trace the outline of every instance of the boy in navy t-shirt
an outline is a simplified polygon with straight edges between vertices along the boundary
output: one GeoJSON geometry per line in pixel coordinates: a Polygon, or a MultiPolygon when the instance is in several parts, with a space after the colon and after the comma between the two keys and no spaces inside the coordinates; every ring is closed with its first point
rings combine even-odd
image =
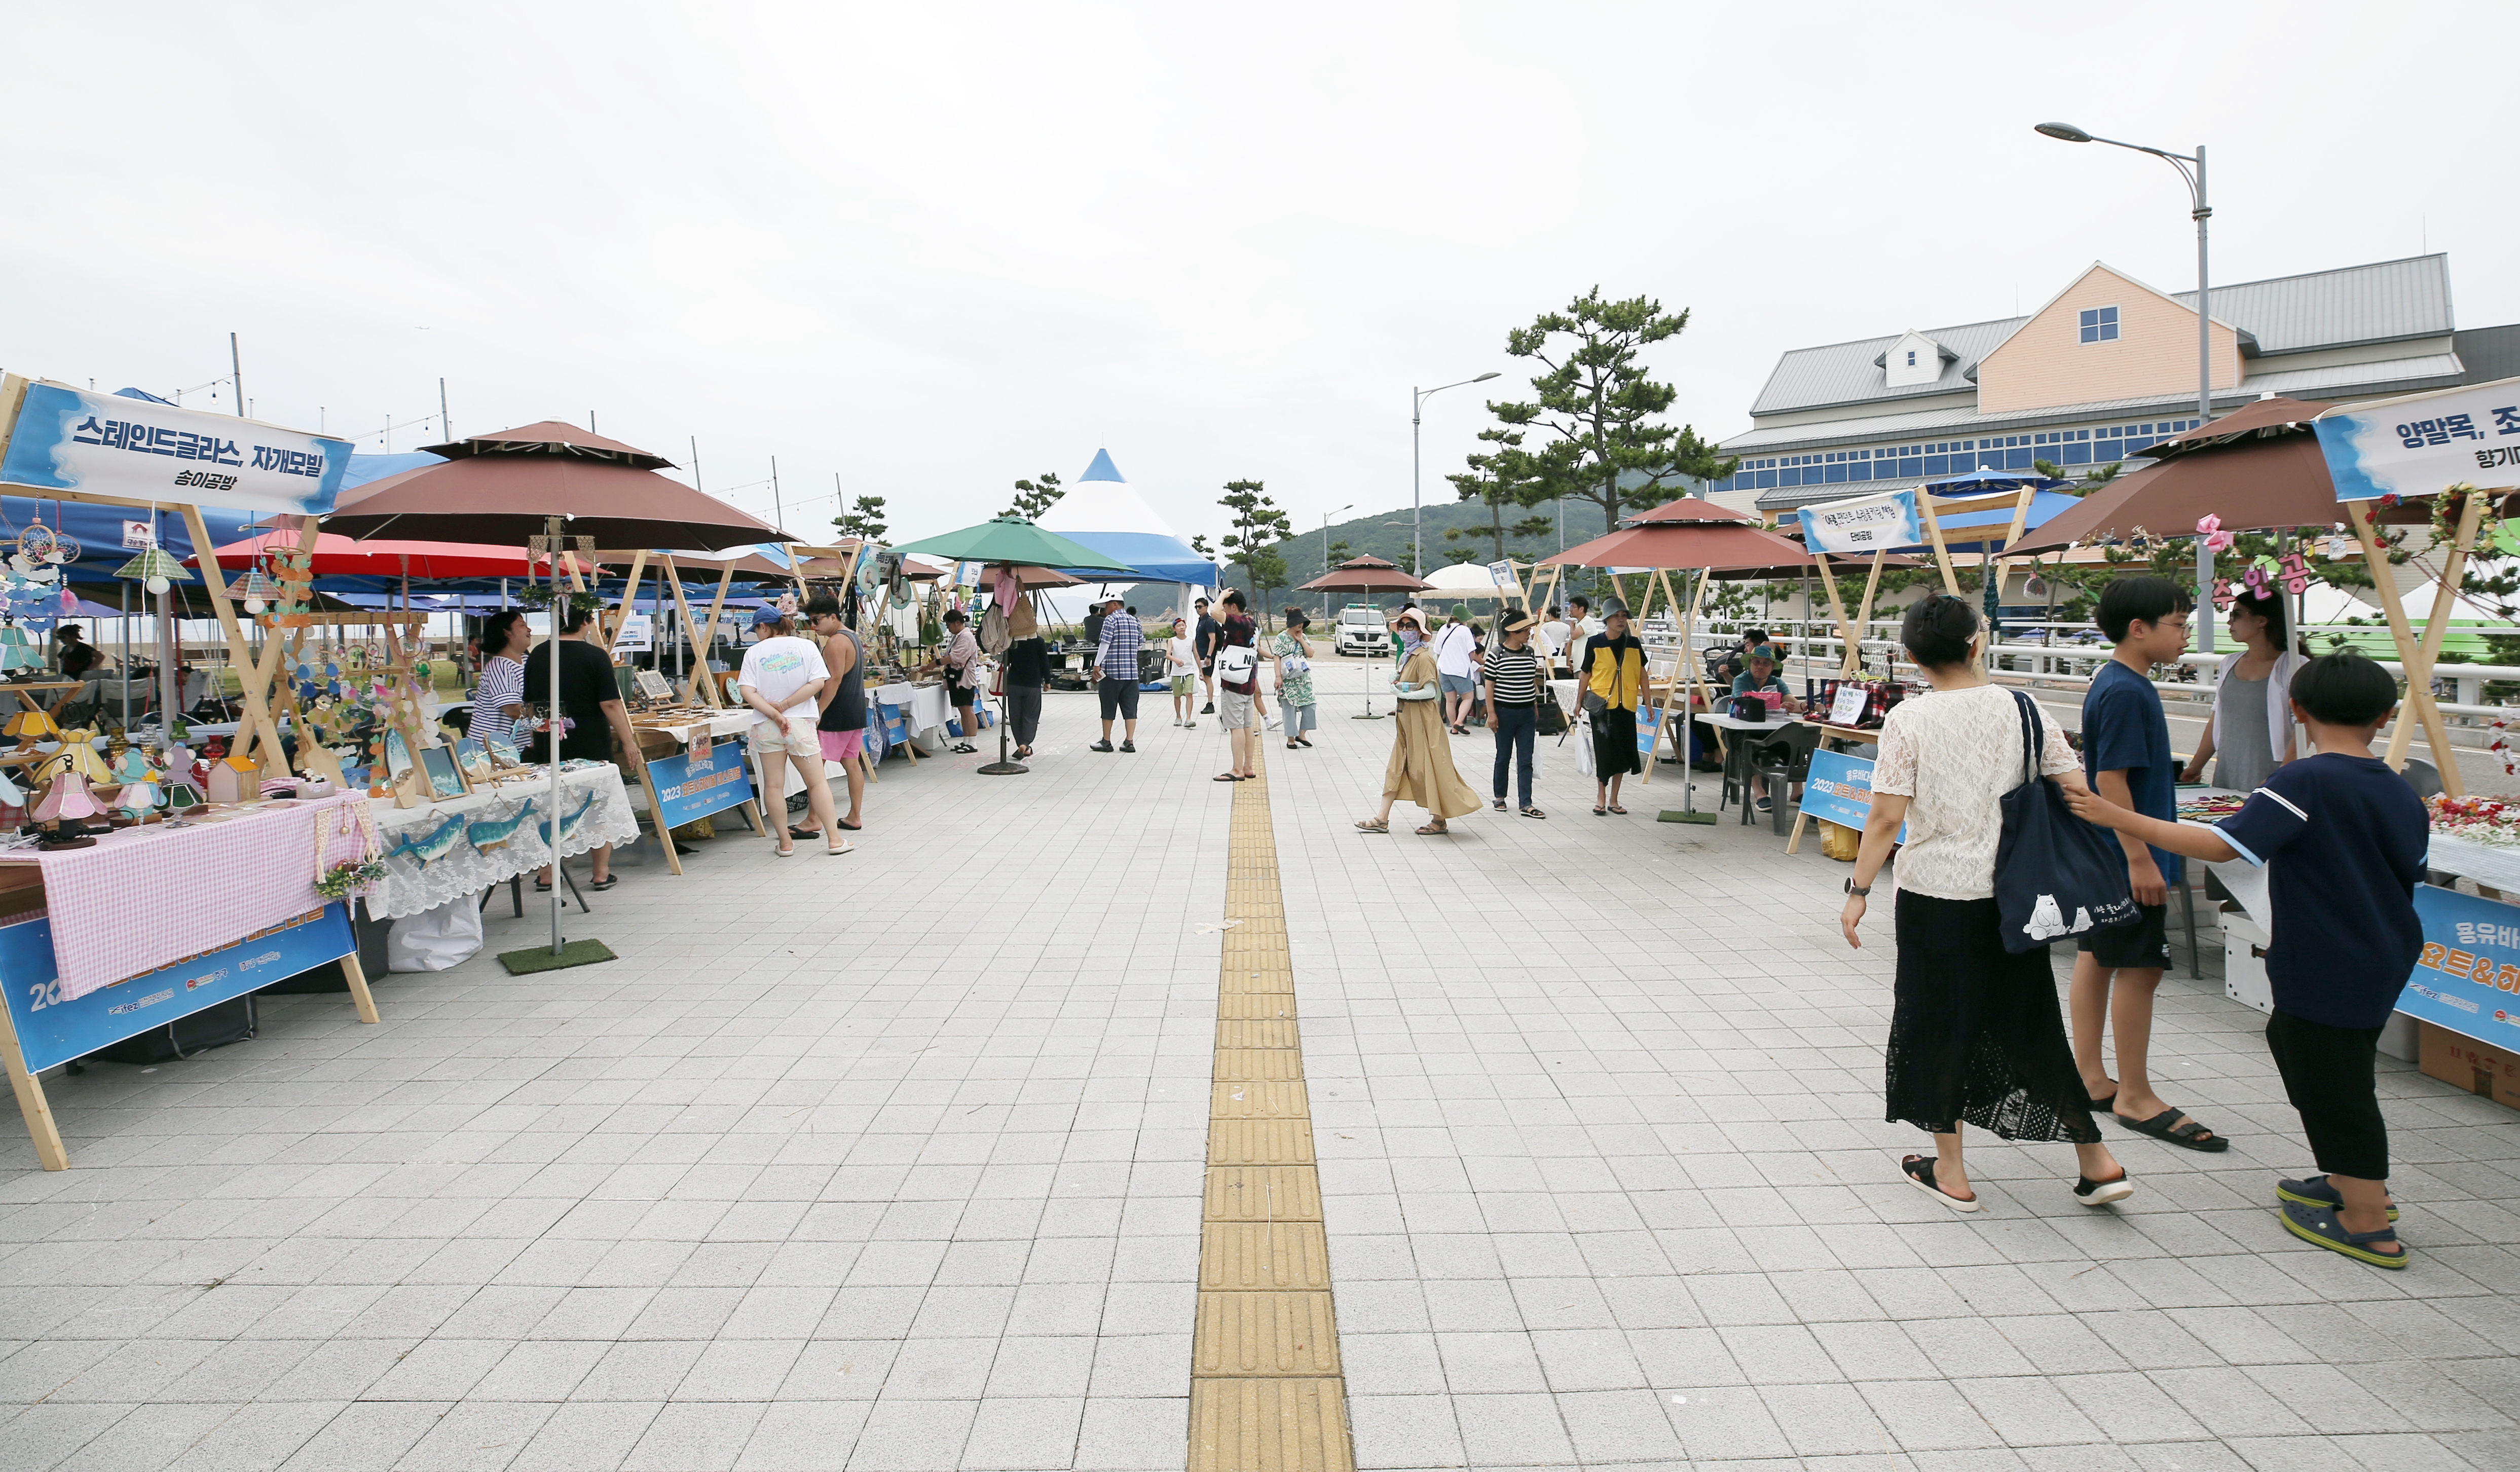
{"type": "MultiPolygon", "coordinates": [[[[2121,832],[2132,894],[2140,914],[2136,922],[2084,932],[2069,992],[2074,1052],[2094,1111],[2107,1108],[2125,1128],[2187,1148],[2218,1153],[2229,1142],[2159,1096],[2148,1076],[2148,1052],[2155,994],[2168,961],[2167,894],[2183,875],[2180,855],[2121,832]],[[2111,1088],[2101,1046],[2113,1012],[2118,1079],[2111,1088]]],[[[2114,657],[2096,672],[2084,701],[2081,736],[2088,782],[2095,793],[2116,806],[2164,822],[2175,819],[2177,771],[2161,701],[2149,675],[2153,665],[2176,662],[2186,647],[2189,601],[2184,590],[2163,577],[2130,576],[2113,579],[2102,592],[2096,621],[2115,646],[2114,657]]]]}
{"type": "Polygon", "coordinates": [[[2241,858],[2268,870],[2271,935],[2266,963],[2275,1005],[2265,1035],[2322,1174],[2276,1183],[2283,1223],[2294,1235],[2381,1268],[2404,1269],[2407,1254],[2390,1224],[2398,1214],[2387,1193],[2387,1137],[2374,1087],[2376,1041],[2421,951],[2421,932],[2411,894],[2424,873],[2429,828],[2425,810],[2404,779],[2370,754],[2370,740],[2397,705],[2396,680],[2367,657],[2349,651],[2309,661],[2289,687],[2295,712],[2310,730],[2318,754],[2283,766],[2234,814],[2213,826],[2165,823],[2070,790],[2073,809],[2093,823],[2209,863],[2241,858]]]}

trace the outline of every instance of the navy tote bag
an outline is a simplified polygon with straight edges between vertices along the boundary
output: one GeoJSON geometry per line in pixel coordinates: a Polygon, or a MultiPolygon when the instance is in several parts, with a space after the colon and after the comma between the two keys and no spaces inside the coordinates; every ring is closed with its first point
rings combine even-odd
{"type": "Polygon", "coordinates": [[[2017,954],[2045,949],[2053,942],[2099,928],[2129,923],[2140,918],[2127,876],[2123,849],[2111,834],[2079,819],[2071,811],[2057,782],[2042,774],[2038,760],[2044,741],[2044,723],[2032,699],[2015,691],[2025,760],[2024,781],[2001,797],[2002,828],[1995,870],[1995,888],[2006,951],[2017,954]]]}

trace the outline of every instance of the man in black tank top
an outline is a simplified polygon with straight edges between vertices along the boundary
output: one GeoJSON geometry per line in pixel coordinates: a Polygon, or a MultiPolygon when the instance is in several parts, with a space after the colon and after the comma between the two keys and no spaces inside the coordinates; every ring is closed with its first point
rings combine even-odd
{"type": "MultiPolygon", "coordinates": [[[[862,743],[869,717],[863,684],[865,660],[856,637],[843,623],[836,600],[828,594],[809,599],[802,609],[822,646],[825,662],[833,677],[825,683],[817,728],[824,758],[843,765],[849,801],[846,813],[837,820],[845,830],[861,829],[867,765],[862,743]]],[[[799,834],[818,830],[796,829],[799,834]]]]}

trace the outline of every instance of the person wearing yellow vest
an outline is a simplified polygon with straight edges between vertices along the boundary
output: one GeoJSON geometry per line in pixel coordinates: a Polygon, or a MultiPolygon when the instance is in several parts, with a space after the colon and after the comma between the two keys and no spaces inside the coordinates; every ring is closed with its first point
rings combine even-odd
{"type": "Polygon", "coordinates": [[[1619,786],[1625,775],[1642,771],[1638,743],[1636,711],[1644,691],[1645,669],[1643,646],[1631,630],[1627,610],[1613,603],[1604,611],[1604,630],[1584,642],[1579,675],[1580,704],[1590,718],[1597,784],[1596,817],[1629,812],[1619,802],[1619,786]]]}

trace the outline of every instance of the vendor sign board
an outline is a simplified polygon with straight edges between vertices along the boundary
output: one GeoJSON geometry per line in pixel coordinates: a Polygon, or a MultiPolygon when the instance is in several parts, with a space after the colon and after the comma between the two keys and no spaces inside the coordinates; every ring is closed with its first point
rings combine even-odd
{"type": "Polygon", "coordinates": [[[2520,378],[2370,403],[2321,414],[2312,423],[2339,501],[2376,499],[2383,496],[2432,496],[2460,483],[2491,490],[2520,485],[2520,378]]]}
{"type": "Polygon", "coordinates": [[[355,952],[356,947],[345,902],[335,902],[202,955],[69,999],[61,995],[50,919],[40,911],[0,925],[0,983],[5,983],[7,1006],[29,1073],[67,1062],[355,952]]]}
{"type": "MultiPolygon", "coordinates": [[[[1812,752],[1799,808],[1804,816],[1860,830],[1868,824],[1872,793],[1874,761],[1824,749],[1812,752]]],[[[1898,839],[1906,841],[1904,825],[1898,839]]]]}
{"type": "Polygon", "coordinates": [[[1867,554],[1919,543],[1924,540],[1913,489],[1904,489],[1889,493],[1830,502],[1799,509],[1807,548],[1815,552],[1832,554],[1867,554]]]}
{"type": "Polygon", "coordinates": [[[654,787],[661,827],[670,829],[754,799],[754,790],[747,759],[746,743],[742,737],[728,737],[691,748],[681,755],[648,762],[649,779],[654,787]]]}
{"type": "Polygon", "coordinates": [[[2394,1009],[2500,1048],[2520,1051],[2520,908],[2431,885],[2418,885],[2413,896],[2424,943],[2411,974],[2394,1009]]]}
{"type": "Polygon", "coordinates": [[[0,402],[0,481],[19,487],[142,503],[214,505],[273,513],[321,514],[332,511],[353,449],[349,441],[282,428],[251,421],[44,381],[27,382],[13,423],[5,422],[8,406],[0,402]]]}

